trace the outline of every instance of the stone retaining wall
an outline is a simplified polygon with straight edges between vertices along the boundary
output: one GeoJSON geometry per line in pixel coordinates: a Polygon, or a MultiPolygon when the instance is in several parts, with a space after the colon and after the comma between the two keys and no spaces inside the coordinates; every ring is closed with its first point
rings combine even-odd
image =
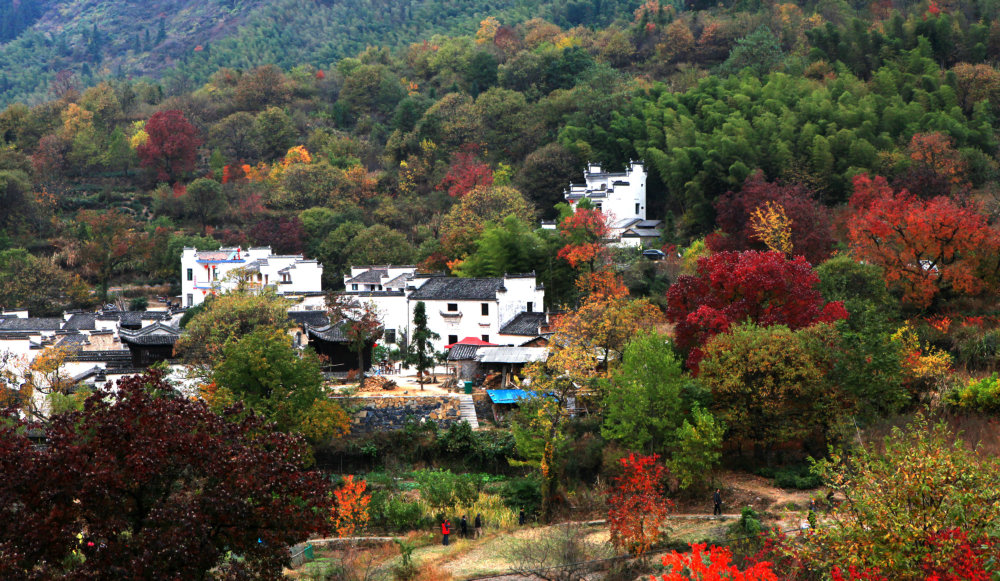
{"type": "Polygon", "coordinates": [[[440,427],[447,427],[454,423],[461,422],[460,401],[456,398],[445,396],[378,396],[380,397],[350,398],[338,398],[345,407],[358,410],[354,412],[352,419],[352,432],[372,432],[402,429],[410,418],[417,419],[434,420],[440,427]]]}

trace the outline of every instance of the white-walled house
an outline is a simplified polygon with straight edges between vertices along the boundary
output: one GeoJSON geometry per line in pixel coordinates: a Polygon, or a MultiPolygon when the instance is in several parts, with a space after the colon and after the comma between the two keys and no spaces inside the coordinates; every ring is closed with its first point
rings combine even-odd
{"type": "MultiPolygon", "coordinates": [[[[581,184],[572,184],[563,192],[567,202],[574,205],[584,198],[589,199],[595,207],[605,215],[609,231],[609,241],[626,246],[644,247],[655,243],[661,236],[662,220],[646,220],[646,185],[647,173],[642,162],[632,161],[625,172],[605,172],[600,164],[589,163],[584,173],[585,182],[581,184]]],[[[543,224],[543,227],[555,228],[555,224],[543,224]]]]}
{"type": "Polygon", "coordinates": [[[344,276],[345,291],[349,293],[391,291],[403,291],[416,272],[416,265],[387,265],[385,266],[373,266],[351,267],[350,274],[344,276]]]}
{"type": "Polygon", "coordinates": [[[496,341],[503,327],[523,312],[542,312],[544,308],[544,288],[537,284],[534,274],[515,275],[493,278],[463,278],[418,274],[413,267],[401,267],[406,272],[393,272],[391,267],[353,267],[345,293],[374,306],[386,330],[385,342],[392,343],[399,341],[400,334],[412,337],[413,315],[416,304],[422,300],[425,304],[429,329],[438,334],[440,338],[432,342],[434,349],[440,351],[447,345],[468,337],[474,337],[490,342],[496,341]],[[379,287],[379,282],[382,290],[361,290],[366,283],[379,287]],[[353,283],[359,285],[358,290],[352,290],[353,283]]]}
{"type": "Polygon", "coordinates": [[[534,274],[522,275],[507,275],[502,278],[474,278],[432,277],[409,295],[408,305],[411,322],[415,305],[422,301],[425,305],[429,328],[440,336],[433,343],[435,350],[442,351],[445,346],[467,337],[475,337],[488,342],[494,342],[504,324],[523,312],[539,311],[543,309],[544,289],[536,285],[534,274]]]}
{"type": "Polygon", "coordinates": [[[581,184],[572,184],[564,192],[565,199],[572,205],[585,198],[589,199],[597,209],[607,216],[610,226],[615,223],[628,220],[646,220],[646,183],[647,173],[642,162],[632,161],[625,172],[616,173],[603,171],[601,164],[589,163],[584,173],[585,182],[581,184]]]}
{"type": "Polygon", "coordinates": [[[235,289],[241,276],[253,288],[273,288],[279,295],[292,296],[321,296],[322,265],[315,260],[307,260],[301,255],[273,255],[270,247],[253,247],[248,249],[228,248],[211,251],[199,251],[194,248],[184,248],[181,260],[182,298],[183,307],[192,307],[201,304],[209,296],[235,289]]]}

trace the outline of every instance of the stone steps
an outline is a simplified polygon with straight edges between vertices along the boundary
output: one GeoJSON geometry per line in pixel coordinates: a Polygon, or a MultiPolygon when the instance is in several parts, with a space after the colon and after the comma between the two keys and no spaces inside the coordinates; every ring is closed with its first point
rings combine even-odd
{"type": "Polygon", "coordinates": [[[473,429],[479,429],[479,424],[472,396],[467,394],[458,394],[454,396],[458,398],[460,402],[460,408],[462,419],[468,422],[473,429]]]}

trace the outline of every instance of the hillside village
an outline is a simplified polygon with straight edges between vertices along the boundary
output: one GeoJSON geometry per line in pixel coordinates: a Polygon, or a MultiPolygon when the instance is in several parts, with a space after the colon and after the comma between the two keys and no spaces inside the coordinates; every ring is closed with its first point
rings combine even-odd
{"type": "Polygon", "coordinates": [[[345,581],[618,580],[960,581],[1000,576],[1000,187],[1000,4],[986,0],[725,2],[654,0],[243,1],[0,0],[0,579],[319,579],[345,581]]]}

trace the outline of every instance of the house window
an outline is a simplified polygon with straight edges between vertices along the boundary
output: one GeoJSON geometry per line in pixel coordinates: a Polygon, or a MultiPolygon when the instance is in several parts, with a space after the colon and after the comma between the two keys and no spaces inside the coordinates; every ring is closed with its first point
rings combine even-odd
{"type": "Polygon", "coordinates": [[[530,313],[533,312],[533,302],[527,302],[526,309],[526,311],[530,313]]]}
{"type": "Polygon", "coordinates": [[[635,205],[635,214],[638,215],[640,211],[640,205],[641,204],[637,203],[635,205]]]}
{"type": "Polygon", "coordinates": [[[356,284],[352,284],[352,290],[357,291],[358,289],[358,285],[356,284]]]}
{"type": "Polygon", "coordinates": [[[446,309],[449,312],[456,312],[458,311],[458,307],[457,303],[448,303],[446,309]]]}
{"type": "Polygon", "coordinates": [[[481,312],[482,316],[488,316],[489,314],[489,303],[482,303],[481,306],[481,312]]]}
{"type": "Polygon", "coordinates": [[[396,329],[386,329],[384,332],[384,339],[385,343],[396,344],[396,329]]]}
{"type": "Polygon", "coordinates": [[[458,336],[456,335],[448,335],[448,344],[450,345],[458,342],[458,336]]]}
{"type": "Polygon", "coordinates": [[[596,210],[599,212],[603,211],[602,210],[602,203],[597,203],[595,206],[596,210]]]}
{"type": "Polygon", "coordinates": [[[188,281],[193,281],[193,270],[192,268],[188,268],[186,272],[188,281]]]}
{"type": "Polygon", "coordinates": [[[193,304],[193,294],[188,293],[190,294],[187,294],[187,306],[192,308],[193,304]]]}
{"type": "Polygon", "coordinates": [[[481,339],[485,342],[489,342],[489,335],[485,334],[483,335],[481,335],[481,339]]]}

